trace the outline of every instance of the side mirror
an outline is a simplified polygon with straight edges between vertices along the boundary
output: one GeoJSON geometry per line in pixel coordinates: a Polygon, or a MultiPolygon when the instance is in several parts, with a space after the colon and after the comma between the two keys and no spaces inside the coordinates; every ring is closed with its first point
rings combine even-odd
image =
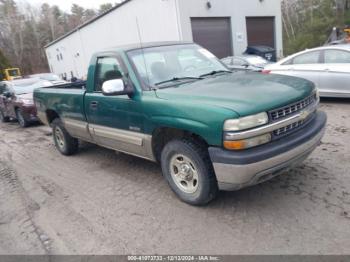
{"type": "Polygon", "coordinates": [[[112,79],[114,80],[109,80],[104,82],[102,86],[102,93],[106,96],[112,96],[127,95],[131,95],[133,94],[133,90],[128,88],[128,86],[124,83],[123,79],[112,79]]]}

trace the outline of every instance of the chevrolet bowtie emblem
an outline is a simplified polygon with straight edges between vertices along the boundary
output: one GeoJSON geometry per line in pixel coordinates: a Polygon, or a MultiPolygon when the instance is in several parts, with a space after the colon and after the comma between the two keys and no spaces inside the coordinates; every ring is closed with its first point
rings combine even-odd
{"type": "Polygon", "coordinates": [[[300,114],[300,116],[301,120],[305,120],[309,115],[309,112],[307,111],[302,111],[300,114]]]}

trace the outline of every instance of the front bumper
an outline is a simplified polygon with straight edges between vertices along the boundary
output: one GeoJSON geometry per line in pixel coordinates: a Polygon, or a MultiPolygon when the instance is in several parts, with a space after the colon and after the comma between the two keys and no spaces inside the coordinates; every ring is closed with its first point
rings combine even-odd
{"type": "Polygon", "coordinates": [[[241,188],[257,184],[268,180],[297,165],[307,158],[311,153],[319,144],[324,134],[327,117],[324,112],[317,112],[313,120],[300,130],[279,140],[268,143],[268,144],[242,151],[229,151],[221,148],[213,147],[209,147],[209,153],[212,160],[218,183],[219,189],[224,190],[237,190],[241,188]]]}

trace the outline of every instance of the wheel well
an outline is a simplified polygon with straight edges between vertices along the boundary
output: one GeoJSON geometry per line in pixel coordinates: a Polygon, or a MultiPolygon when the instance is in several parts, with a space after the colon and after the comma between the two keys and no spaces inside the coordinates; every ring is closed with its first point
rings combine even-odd
{"type": "Polygon", "coordinates": [[[50,125],[54,119],[59,118],[59,116],[56,111],[52,110],[47,110],[46,113],[47,120],[50,125]]]}
{"type": "Polygon", "coordinates": [[[208,145],[206,141],[200,136],[191,132],[179,129],[174,128],[162,127],[163,128],[158,128],[153,132],[152,137],[152,147],[154,155],[157,161],[159,162],[160,160],[161,153],[165,145],[170,141],[174,139],[179,139],[188,138],[192,139],[206,147],[208,147],[208,145]]]}

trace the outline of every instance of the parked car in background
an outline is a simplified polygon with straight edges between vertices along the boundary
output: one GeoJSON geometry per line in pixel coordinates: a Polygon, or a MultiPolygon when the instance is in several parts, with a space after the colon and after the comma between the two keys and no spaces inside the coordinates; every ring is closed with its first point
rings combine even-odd
{"type": "Polygon", "coordinates": [[[350,45],[335,45],[333,46],[326,46],[303,51],[290,56],[274,64],[268,65],[265,68],[264,73],[269,73],[295,76],[307,79],[314,82],[319,91],[321,97],[350,97],[350,45]]]}
{"type": "Polygon", "coordinates": [[[31,78],[38,78],[42,80],[45,80],[50,82],[54,85],[64,84],[68,82],[66,81],[61,79],[58,75],[51,73],[43,73],[39,74],[36,74],[28,76],[31,78]]]}
{"type": "Polygon", "coordinates": [[[244,54],[249,55],[256,55],[261,57],[271,62],[276,62],[277,60],[276,51],[273,47],[261,45],[257,45],[253,46],[248,46],[244,54]]]}
{"type": "Polygon", "coordinates": [[[231,70],[243,70],[256,71],[260,71],[264,69],[264,67],[270,63],[269,61],[259,56],[253,55],[244,55],[240,56],[235,56],[227,57],[220,60],[231,70]]]}
{"type": "Polygon", "coordinates": [[[250,72],[231,72],[211,53],[198,45],[189,43],[153,43],[106,50],[92,55],[86,82],[74,83],[35,90],[34,98],[41,121],[51,126],[53,131],[53,139],[57,149],[64,155],[72,155],[78,151],[80,139],[112,149],[161,163],[163,175],[172,189],[180,199],[190,204],[197,205],[206,204],[216,196],[218,190],[235,190],[266,181],[304,160],[319,144],[324,132],[326,121],[326,114],[317,110],[319,99],[313,83],[299,78],[250,72]]]}
{"type": "Polygon", "coordinates": [[[38,121],[36,108],[33,101],[33,91],[37,88],[45,86],[50,86],[53,84],[51,82],[37,78],[35,79],[29,79],[13,81],[8,81],[0,82],[0,122],[7,122],[11,119],[17,119],[21,127],[26,127],[30,125],[30,123],[38,121]]]}

